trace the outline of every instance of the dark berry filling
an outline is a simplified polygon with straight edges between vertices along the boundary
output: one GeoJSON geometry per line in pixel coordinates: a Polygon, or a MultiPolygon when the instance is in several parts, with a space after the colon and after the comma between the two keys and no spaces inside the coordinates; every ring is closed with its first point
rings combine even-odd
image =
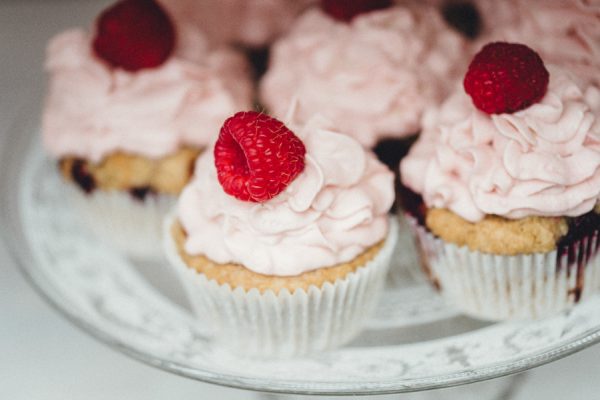
{"type": "Polygon", "coordinates": [[[269,53],[270,55],[269,47],[261,47],[259,48],[252,48],[246,49],[246,54],[252,68],[253,78],[254,76],[255,81],[261,78],[265,73],[267,71],[269,59],[269,53]]]}
{"type": "Polygon", "coordinates": [[[73,180],[84,192],[88,194],[94,191],[96,187],[95,181],[93,177],[89,172],[86,165],[85,160],[77,159],[73,161],[70,172],[73,180]]]}
{"type": "Polygon", "coordinates": [[[379,160],[388,166],[394,174],[396,196],[396,200],[392,208],[392,213],[396,210],[400,204],[400,196],[402,195],[400,175],[399,174],[399,165],[400,161],[408,152],[412,144],[413,144],[417,136],[413,136],[403,139],[399,139],[389,138],[380,140],[373,149],[379,160]]]}
{"type": "Polygon", "coordinates": [[[577,217],[569,218],[567,221],[569,229],[567,234],[561,238],[557,244],[557,265],[564,265],[560,262],[566,257],[567,265],[576,267],[576,287],[570,291],[576,302],[580,300],[584,285],[585,271],[585,267],[590,259],[596,255],[600,246],[599,229],[600,231],[600,214],[591,211],[586,214],[577,217]],[[587,239],[587,245],[580,246],[576,245],[581,242],[585,243],[587,239]]]}
{"type": "Polygon", "coordinates": [[[481,31],[482,24],[480,15],[475,5],[469,2],[452,2],[443,6],[442,11],[443,17],[450,26],[469,38],[473,39],[477,37],[481,31]]]}
{"type": "Polygon", "coordinates": [[[132,197],[136,198],[135,199],[143,202],[148,195],[151,195],[155,193],[153,189],[148,186],[142,186],[144,187],[139,187],[131,188],[129,191],[132,197]]]}
{"type": "Polygon", "coordinates": [[[570,246],[586,237],[590,236],[600,229],[600,214],[593,211],[592,211],[580,216],[567,219],[568,227],[568,231],[566,235],[561,238],[556,246],[560,249],[570,246]]]}
{"type": "Polygon", "coordinates": [[[399,200],[401,205],[406,213],[407,213],[417,220],[420,226],[426,227],[425,222],[426,213],[426,209],[427,209],[421,196],[404,185],[399,185],[399,200]]]}

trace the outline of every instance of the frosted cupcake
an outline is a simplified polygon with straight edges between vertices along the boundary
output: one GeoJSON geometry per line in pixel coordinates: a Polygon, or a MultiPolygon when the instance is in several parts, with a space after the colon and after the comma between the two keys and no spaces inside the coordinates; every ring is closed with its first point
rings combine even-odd
{"type": "Polygon", "coordinates": [[[592,294],[600,283],[599,231],[600,219],[600,117],[585,94],[594,88],[587,87],[567,71],[555,66],[546,67],[535,52],[521,44],[493,43],[484,47],[471,64],[464,81],[465,90],[456,91],[435,113],[429,114],[422,135],[401,164],[402,182],[414,192],[413,201],[405,206],[413,216],[428,272],[446,298],[466,313],[479,318],[494,320],[543,317],[568,308],[592,294]]]}
{"type": "Polygon", "coordinates": [[[160,240],[160,225],[164,213],[174,202],[176,196],[189,179],[195,159],[217,134],[224,119],[237,109],[251,105],[251,86],[245,61],[242,57],[228,50],[209,50],[203,35],[187,26],[174,27],[168,15],[152,0],[132,0],[117,3],[98,18],[94,34],[81,29],[70,30],[53,37],[47,49],[46,68],[49,74],[49,90],[43,114],[43,142],[50,155],[59,160],[60,172],[73,188],[72,196],[80,207],[83,218],[99,235],[134,255],[157,255],[155,243],[160,240]]]}
{"type": "Polygon", "coordinates": [[[321,113],[366,147],[373,147],[380,139],[409,137],[419,132],[421,115],[426,108],[437,104],[459,80],[459,72],[468,60],[468,43],[446,25],[435,8],[424,4],[391,5],[391,1],[362,1],[357,3],[364,8],[354,7],[354,2],[323,1],[321,7],[314,7],[302,15],[289,33],[274,44],[268,70],[260,84],[260,100],[274,115],[283,117],[292,99],[297,99],[299,106],[299,117],[303,122],[316,113],[321,113]]]}
{"type": "Polygon", "coordinates": [[[468,60],[469,45],[466,40],[446,25],[435,7],[415,2],[393,5],[391,1],[379,0],[356,1],[322,0],[320,7],[314,6],[297,19],[290,32],[273,44],[269,67],[259,86],[260,101],[274,116],[283,117],[290,102],[295,98],[299,104],[298,119],[304,122],[317,112],[334,122],[339,129],[375,151],[378,157],[394,171],[421,129],[421,114],[429,107],[437,105],[459,80],[459,72],[468,60]]]}
{"type": "Polygon", "coordinates": [[[324,350],[343,344],[356,335],[382,289],[396,235],[387,215],[394,198],[392,173],[351,138],[332,130],[331,124],[317,117],[293,132],[276,119],[254,112],[241,112],[228,119],[223,126],[213,152],[206,152],[198,160],[194,178],[181,194],[175,216],[165,224],[165,238],[168,258],[183,282],[193,307],[200,319],[215,330],[215,341],[228,350],[256,356],[289,356],[324,350]]]}

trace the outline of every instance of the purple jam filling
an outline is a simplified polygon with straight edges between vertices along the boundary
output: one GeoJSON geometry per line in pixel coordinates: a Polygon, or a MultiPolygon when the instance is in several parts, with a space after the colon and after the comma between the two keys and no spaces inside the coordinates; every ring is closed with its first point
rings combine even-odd
{"type": "Polygon", "coordinates": [[[148,186],[145,186],[141,187],[136,187],[129,190],[129,191],[131,195],[135,199],[140,201],[143,202],[149,194],[150,195],[155,194],[155,193],[152,188],[148,186]]]}
{"type": "Polygon", "coordinates": [[[380,161],[386,165],[394,174],[394,182],[396,194],[396,200],[392,208],[393,213],[398,207],[401,197],[401,182],[399,172],[399,167],[400,161],[408,152],[411,146],[416,141],[416,135],[410,136],[412,137],[401,139],[396,139],[390,138],[381,140],[374,146],[373,150],[380,161]]]}
{"type": "Polygon", "coordinates": [[[399,190],[399,197],[401,205],[406,213],[410,215],[418,221],[419,225],[426,227],[425,223],[426,211],[426,207],[421,196],[404,185],[400,185],[399,190]]]}
{"type": "Polygon", "coordinates": [[[560,262],[565,256],[567,259],[567,265],[576,267],[576,287],[570,291],[576,302],[580,301],[584,285],[585,268],[591,258],[597,255],[600,244],[599,236],[600,224],[600,214],[591,211],[583,215],[576,217],[568,218],[567,221],[569,227],[568,233],[559,240],[557,244],[557,263],[560,267],[560,262]],[[578,246],[577,244],[588,239],[588,246],[578,246]],[[590,242],[594,237],[596,242],[593,246],[590,242]],[[586,251],[578,251],[584,249],[586,251]]]}
{"type": "Polygon", "coordinates": [[[75,159],[72,165],[70,173],[74,182],[87,194],[91,193],[96,189],[96,184],[94,179],[87,169],[86,165],[84,161],[80,159],[75,159]]]}
{"type": "Polygon", "coordinates": [[[446,22],[453,28],[470,39],[473,39],[477,37],[481,31],[482,27],[482,23],[480,15],[475,5],[467,1],[462,2],[452,2],[443,6],[442,10],[442,14],[446,22]]]}
{"type": "Polygon", "coordinates": [[[246,54],[251,66],[254,79],[257,80],[263,76],[266,72],[268,67],[269,55],[270,51],[269,47],[260,47],[258,48],[250,48],[246,49],[246,54]]]}
{"type": "Polygon", "coordinates": [[[600,215],[592,210],[592,211],[577,217],[567,218],[568,228],[568,233],[559,240],[557,244],[557,249],[562,249],[570,246],[586,237],[590,236],[600,229],[600,215]]]}

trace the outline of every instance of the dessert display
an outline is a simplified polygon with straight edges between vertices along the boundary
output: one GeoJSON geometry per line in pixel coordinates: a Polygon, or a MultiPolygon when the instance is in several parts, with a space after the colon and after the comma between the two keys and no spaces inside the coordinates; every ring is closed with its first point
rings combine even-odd
{"type": "Polygon", "coordinates": [[[59,34],[50,41],[47,51],[46,68],[49,75],[49,88],[43,115],[42,135],[45,148],[59,163],[60,171],[71,188],[68,192],[80,210],[84,220],[98,235],[133,255],[151,257],[160,254],[156,244],[160,239],[162,218],[190,177],[196,156],[211,143],[223,120],[238,109],[249,107],[252,101],[252,87],[247,64],[242,56],[231,50],[223,48],[213,49],[198,28],[186,25],[175,26],[163,8],[152,0],[127,0],[116,3],[99,16],[93,33],[82,29],[72,29],[59,34]]]}
{"type": "Polygon", "coordinates": [[[592,100],[600,95],[596,87],[586,84],[568,69],[558,65],[545,64],[536,52],[522,44],[495,42],[484,46],[471,63],[464,79],[464,89],[457,90],[436,111],[427,115],[422,134],[400,166],[403,183],[413,192],[404,205],[413,218],[424,259],[425,269],[446,299],[468,314],[479,318],[496,320],[544,317],[571,307],[597,291],[600,280],[599,234],[600,224],[600,115],[592,100]]]}
{"type": "MultiPolygon", "coordinates": [[[[157,321],[147,332],[177,336],[181,343],[167,351],[185,353],[196,345],[250,363],[262,359],[303,357],[349,344],[365,327],[392,330],[456,316],[456,309],[473,318],[496,321],[543,318],[571,308],[600,291],[600,10],[595,4],[581,0],[564,1],[362,0],[254,0],[248,1],[120,0],[99,15],[92,30],[70,29],[52,38],[47,48],[48,92],[43,112],[42,139],[46,152],[57,162],[60,187],[83,229],[91,231],[123,260],[137,266],[155,265],[178,277],[196,319],[184,313],[174,319],[157,321]],[[420,252],[423,272],[441,295],[421,308],[422,296],[434,297],[429,287],[395,315],[410,267],[417,257],[420,252]],[[398,197],[410,224],[391,213],[398,197]],[[378,304],[381,293],[393,294],[378,304]]],[[[98,311],[120,323],[137,312],[139,322],[161,313],[158,303],[131,306],[137,293],[107,289],[121,300],[98,311]]],[[[372,345],[374,334],[370,331],[349,346],[350,353],[372,345]]]]}
{"type": "Polygon", "coordinates": [[[289,33],[275,42],[272,49],[269,67],[260,84],[260,101],[274,116],[283,117],[293,99],[298,102],[298,117],[304,122],[317,112],[322,114],[366,147],[373,147],[381,139],[399,139],[417,134],[420,130],[421,115],[427,107],[434,106],[458,83],[459,73],[467,62],[470,48],[466,40],[446,25],[436,8],[415,2],[394,4],[390,1],[360,1],[356,2],[322,1],[321,7],[315,6],[305,12],[294,24],[289,33]]]}
{"type": "Polygon", "coordinates": [[[175,216],[164,226],[168,259],[179,275],[197,315],[215,329],[215,341],[233,352],[261,356],[288,356],[312,353],[341,345],[355,336],[381,293],[396,237],[387,212],[394,201],[393,174],[350,136],[339,133],[334,124],[318,116],[305,123],[291,122],[288,127],[278,120],[261,113],[249,111],[237,113],[225,121],[213,151],[204,152],[197,162],[194,177],[181,194],[175,216]]]}

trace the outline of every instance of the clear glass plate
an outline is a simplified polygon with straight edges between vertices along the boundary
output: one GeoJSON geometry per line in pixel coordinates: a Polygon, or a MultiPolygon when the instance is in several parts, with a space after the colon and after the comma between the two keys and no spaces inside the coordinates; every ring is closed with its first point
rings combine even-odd
{"type": "Polygon", "coordinates": [[[260,360],[237,357],[213,347],[205,325],[191,316],[178,283],[162,260],[151,263],[132,262],[107,245],[98,242],[65,201],[55,164],[45,157],[39,143],[37,119],[30,119],[30,110],[17,124],[2,145],[2,166],[0,170],[1,230],[12,254],[23,272],[46,299],[79,327],[115,349],[155,367],[198,380],[240,388],[285,393],[310,394],[376,394],[417,391],[475,382],[526,370],[568,355],[600,341],[600,296],[595,296],[571,311],[547,319],[531,322],[485,323],[462,316],[448,306],[420,279],[408,273],[414,263],[410,241],[405,235],[397,250],[395,272],[378,308],[359,337],[343,348],[305,358],[286,360],[260,360]]]}

